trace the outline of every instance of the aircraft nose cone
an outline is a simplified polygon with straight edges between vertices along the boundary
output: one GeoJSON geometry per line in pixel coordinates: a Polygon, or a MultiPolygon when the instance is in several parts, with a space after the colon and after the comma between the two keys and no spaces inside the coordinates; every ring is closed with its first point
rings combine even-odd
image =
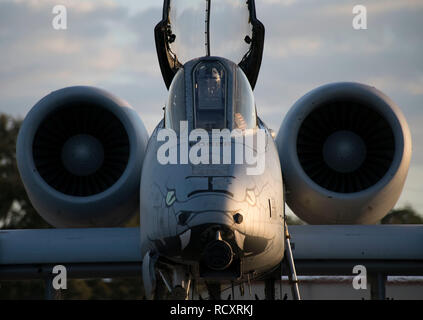
{"type": "Polygon", "coordinates": [[[324,160],[329,167],[336,171],[344,173],[352,172],[358,169],[364,161],[366,157],[366,146],[362,138],[358,135],[351,131],[341,130],[330,135],[326,140],[323,147],[323,156],[324,160]]]}
{"type": "Polygon", "coordinates": [[[85,134],[78,134],[68,139],[63,146],[61,156],[63,164],[68,171],[77,176],[86,176],[95,173],[102,165],[104,158],[104,150],[100,141],[91,135],[85,134]]]}

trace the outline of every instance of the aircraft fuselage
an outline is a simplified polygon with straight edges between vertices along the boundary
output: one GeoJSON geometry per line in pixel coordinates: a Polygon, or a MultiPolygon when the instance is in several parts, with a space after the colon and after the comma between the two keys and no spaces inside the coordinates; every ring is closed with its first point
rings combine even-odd
{"type": "MultiPolygon", "coordinates": [[[[155,129],[148,144],[141,178],[140,215],[142,255],[151,250],[176,263],[187,265],[195,277],[214,278],[239,279],[248,274],[256,277],[278,265],[283,258],[284,246],[284,199],[282,179],[278,153],[272,138],[266,127],[260,121],[258,128],[265,131],[264,166],[264,173],[256,175],[247,175],[247,164],[161,164],[157,159],[158,150],[163,143],[157,141],[157,135],[163,128],[163,120],[155,129]]],[[[231,151],[237,148],[237,141],[231,138],[231,151]]],[[[179,140],[173,148],[181,149],[179,140]]],[[[223,145],[222,141],[214,142],[223,145]]]]}

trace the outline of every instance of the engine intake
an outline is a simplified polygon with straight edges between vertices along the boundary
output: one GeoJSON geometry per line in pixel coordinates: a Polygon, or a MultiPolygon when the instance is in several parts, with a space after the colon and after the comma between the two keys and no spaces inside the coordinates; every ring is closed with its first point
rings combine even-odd
{"type": "Polygon", "coordinates": [[[334,101],[330,104],[321,106],[312,111],[306,118],[299,129],[297,141],[297,153],[299,161],[304,171],[314,182],[328,190],[343,193],[351,193],[364,190],[375,184],[386,174],[392,163],[395,151],[395,143],[393,131],[386,120],[377,112],[365,106],[340,100],[342,101],[334,101]]]}
{"type": "Polygon", "coordinates": [[[17,158],[19,171],[32,204],[45,220],[56,227],[78,227],[99,226],[108,227],[120,225],[134,214],[139,206],[139,191],[142,163],[148,135],[142,122],[136,113],[126,102],[122,101],[102,90],[91,87],[70,87],[53,92],[38,102],[26,116],[19,133],[17,145],[17,158]]]}
{"type": "Polygon", "coordinates": [[[310,92],[298,100],[287,114],[276,138],[284,178],[287,190],[287,204],[303,220],[312,224],[337,224],[374,223],[381,219],[395,204],[402,190],[407,173],[411,156],[411,138],[407,123],[399,108],[384,94],[372,87],[357,83],[335,83],[320,87],[310,92]]]}

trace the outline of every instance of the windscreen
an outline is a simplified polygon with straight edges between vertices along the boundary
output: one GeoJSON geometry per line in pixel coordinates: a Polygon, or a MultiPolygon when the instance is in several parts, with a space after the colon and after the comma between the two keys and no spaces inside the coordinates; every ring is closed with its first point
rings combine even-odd
{"type": "Polygon", "coordinates": [[[171,0],[170,5],[169,17],[171,32],[174,36],[170,46],[171,50],[176,56],[179,62],[183,64],[191,59],[207,55],[207,42],[209,43],[210,55],[224,57],[236,63],[240,62],[244,56],[249,51],[252,35],[252,27],[249,21],[249,13],[247,0],[171,0]],[[209,28],[207,28],[207,20],[209,20],[209,28]]]}

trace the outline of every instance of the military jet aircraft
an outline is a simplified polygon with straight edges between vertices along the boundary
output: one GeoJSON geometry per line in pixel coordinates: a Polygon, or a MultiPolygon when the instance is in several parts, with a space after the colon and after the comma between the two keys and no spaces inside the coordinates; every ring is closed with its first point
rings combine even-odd
{"type": "MultiPolygon", "coordinates": [[[[239,41],[241,47],[246,48],[239,62],[213,55],[213,43],[210,38],[211,1],[199,1],[198,6],[204,17],[204,55],[183,60],[187,53],[178,51],[178,42],[184,35],[178,32],[174,1],[164,0],[163,17],[154,30],[158,58],[164,82],[170,93],[162,119],[149,137],[140,117],[126,102],[100,89],[82,86],[65,88],[51,93],[39,101],[26,116],[20,131],[17,144],[17,158],[19,171],[32,204],[47,222],[65,232],[68,238],[92,232],[91,242],[86,246],[96,250],[73,262],[95,261],[108,240],[106,235],[92,228],[112,228],[120,225],[139,211],[140,217],[138,256],[142,259],[142,274],[147,297],[161,297],[165,289],[172,293],[172,297],[185,299],[197,282],[205,281],[211,294],[218,295],[220,281],[239,283],[256,279],[280,279],[282,261],[289,261],[295,296],[299,296],[289,239],[285,221],[285,203],[303,220],[310,224],[338,225],[375,224],[396,204],[404,185],[411,157],[411,137],[406,120],[395,103],[376,88],[360,83],[331,83],[312,90],[297,101],[286,116],[277,135],[266,126],[255,103],[253,92],[259,73],[263,52],[265,28],[257,18],[254,0],[240,1],[238,10],[244,10],[248,20],[247,33],[239,41]]],[[[3,254],[3,264],[19,265],[21,257],[13,256],[10,246],[3,254]]],[[[44,261],[66,262],[64,255],[44,261]]],[[[117,255],[108,262],[129,261],[117,255]]],[[[74,246],[71,252],[78,256],[78,250],[74,246]]]]}

